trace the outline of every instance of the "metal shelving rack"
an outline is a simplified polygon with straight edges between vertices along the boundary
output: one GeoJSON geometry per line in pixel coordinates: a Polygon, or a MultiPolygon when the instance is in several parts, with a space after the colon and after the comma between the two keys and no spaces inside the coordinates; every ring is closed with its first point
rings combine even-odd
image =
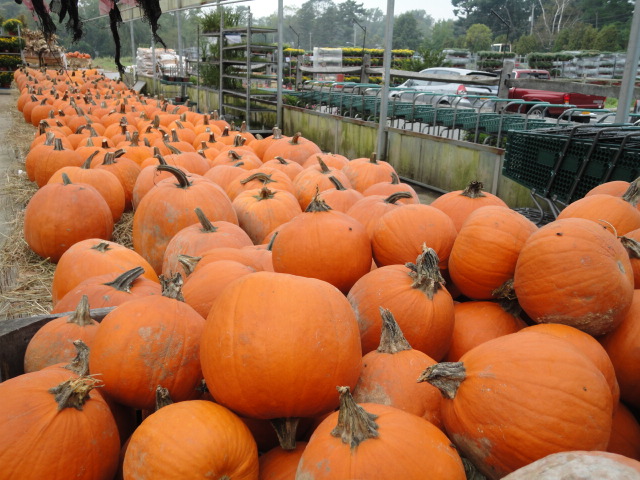
{"type": "MultiPolygon", "coordinates": [[[[252,120],[251,113],[265,112],[277,114],[276,89],[266,89],[260,94],[252,93],[252,81],[255,77],[254,70],[263,66],[266,68],[270,65],[280,68],[277,56],[277,45],[253,44],[256,35],[263,35],[276,34],[279,30],[270,28],[252,27],[251,14],[245,27],[224,27],[222,18],[219,32],[205,33],[201,35],[217,38],[219,50],[218,58],[220,75],[219,102],[221,115],[240,118],[246,122],[248,130],[254,133],[271,133],[265,127],[259,128],[251,124],[252,120]],[[224,88],[225,79],[240,80],[245,86],[241,89],[224,88]],[[225,52],[237,52],[244,51],[244,58],[225,58],[225,52]],[[227,36],[239,36],[243,42],[236,44],[227,44],[227,36]],[[255,51],[264,56],[265,61],[252,61],[252,55],[255,51]],[[238,103],[233,103],[230,99],[240,99],[245,101],[238,103]]],[[[274,76],[274,81],[278,78],[274,76]]]]}

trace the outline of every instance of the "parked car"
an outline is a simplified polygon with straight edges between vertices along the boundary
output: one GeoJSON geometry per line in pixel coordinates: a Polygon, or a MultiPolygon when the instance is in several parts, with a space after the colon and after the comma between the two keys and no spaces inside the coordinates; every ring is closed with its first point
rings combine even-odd
{"type": "MultiPolygon", "coordinates": [[[[418,98],[420,103],[429,103],[441,106],[451,105],[461,107],[468,107],[482,103],[480,99],[469,99],[454,97],[452,95],[479,95],[489,97],[497,95],[498,85],[492,86],[474,85],[458,82],[454,83],[439,81],[415,79],[409,79],[394,90],[390,92],[390,99],[412,100],[415,94],[411,91],[426,92],[431,92],[437,95],[422,95],[418,98]]],[[[494,73],[460,68],[444,67],[434,67],[420,71],[421,74],[442,74],[468,76],[481,76],[493,78],[499,77],[494,73]]]]}
{"type": "MultiPolygon", "coordinates": [[[[590,110],[603,109],[606,97],[601,96],[589,95],[573,92],[541,90],[513,87],[509,89],[508,99],[521,99],[527,101],[535,101],[546,102],[557,105],[561,104],[574,105],[579,109],[590,110]]],[[[533,79],[548,80],[552,79],[548,70],[525,69],[513,69],[513,79],[523,79],[528,78],[533,79]]],[[[596,114],[592,112],[576,110],[571,112],[571,120],[579,122],[588,123],[596,114]]],[[[547,110],[546,115],[556,118],[568,109],[561,107],[552,107],[547,110]]],[[[527,111],[532,107],[530,106],[523,110],[527,111]]],[[[515,107],[508,109],[515,110],[515,107]]]]}

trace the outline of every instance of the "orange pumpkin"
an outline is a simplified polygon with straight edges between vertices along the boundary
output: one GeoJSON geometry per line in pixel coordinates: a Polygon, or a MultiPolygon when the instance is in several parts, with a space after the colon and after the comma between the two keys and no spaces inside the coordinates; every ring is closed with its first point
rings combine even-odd
{"type": "Polygon", "coordinates": [[[353,188],[363,193],[366,189],[375,184],[380,182],[384,182],[388,180],[390,176],[395,170],[389,163],[382,161],[378,161],[375,151],[368,159],[364,157],[351,160],[348,165],[344,166],[342,170],[344,174],[348,177],[353,188]]]}

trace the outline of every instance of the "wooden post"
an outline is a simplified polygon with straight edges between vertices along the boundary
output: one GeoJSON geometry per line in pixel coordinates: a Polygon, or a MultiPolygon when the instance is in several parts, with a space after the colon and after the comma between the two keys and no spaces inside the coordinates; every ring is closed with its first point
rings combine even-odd
{"type": "Polygon", "coordinates": [[[363,57],[363,63],[362,65],[360,78],[360,82],[364,84],[369,83],[369,74],[367,73],[367,69],[371,67],[371,55],[367,52],[363,57]]]}
{"type": "Polygon", "coordinates": [[[302,56],[298,55],[297,57],[296,55],[296,69],[295,84],[295,88],[296,90],[300,90],[302,86],[302,71],[300,67],[301,67],[302,56]]]}
{"type": "MultiPolygon", "coordinates": [[[[505,59],[503,62],[503,67],[501,72],[500,81],[498,87],[498,97],[506,99],[508,98],[509,88],[507,84],[507,80],[511,78],[513,70],[515,66],[514,60],[510,59],[505,59]]],[[[506,102],[496,102],[496,110],[499,114],[500,112],[506,106],[506,102]]]]}

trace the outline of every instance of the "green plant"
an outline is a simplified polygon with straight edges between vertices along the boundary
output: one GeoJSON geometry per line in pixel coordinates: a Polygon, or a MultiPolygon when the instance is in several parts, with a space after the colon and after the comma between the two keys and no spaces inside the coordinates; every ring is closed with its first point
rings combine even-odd
{"type": "Polygon", "coordinates": [[[221,11],[217,9],[204,14],[204,16],[199,19],[203,32],[217,32],[220,30],[221,14],[223,15],[223,19],[224,27],[237,27],[244,18],[244,10],[237,9],[224,9],[221,11]]]}
{"type": "Polygon", "coordinates": [[[13,18],[5,20],[2,24],[2,27],[4,31],[10,34],[14,35],[18,33],[18,28],[23,28],[23,24],[20,20],[13,18]]]}
{"type": "Polygon", "coordinates": [[[0,85],[4,87],[6,86],[10,86],[11,83],[13,78],[13,72],[0,72],[0,85]]]}
{"type": "Polygon", "coordinates": [[[4,55],[0,55],[0,67],[6,67],[12,70],[15,70],[22,62],[20,57],[16,56],[4,55]]]}

